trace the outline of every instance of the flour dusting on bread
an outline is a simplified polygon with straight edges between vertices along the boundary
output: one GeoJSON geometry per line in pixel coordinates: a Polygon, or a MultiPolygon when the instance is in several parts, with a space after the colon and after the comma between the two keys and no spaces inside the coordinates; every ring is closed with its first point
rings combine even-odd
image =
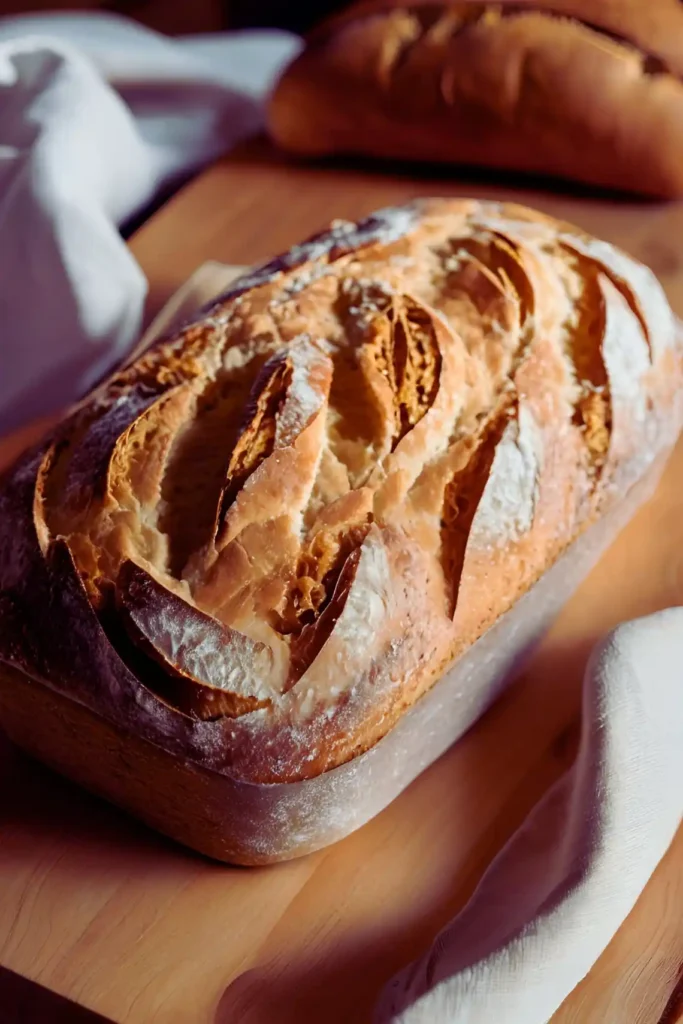
{"type": "Polygon", "coordinates": [[[473,521],[470,538],[473,543],[502,545],[518,539],[532,528],[538,496],[538,483],[542,469],[542,435],[530,411],[522,405],[516,418],[509,422],[497,447],[489,473],[489,478],[473,521]]]}

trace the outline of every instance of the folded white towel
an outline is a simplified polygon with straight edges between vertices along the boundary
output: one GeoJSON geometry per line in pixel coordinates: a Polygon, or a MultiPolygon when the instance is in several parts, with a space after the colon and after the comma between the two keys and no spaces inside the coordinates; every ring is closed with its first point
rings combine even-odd
{"type": "MultiPolygon", "coordinates": [[[[675,608],[619,628],[593,656],[584,681],[583,736],[576,766],[548,793],[490,867],[467,906],[443,932],[423,958],[397,976],[383,993],[376,1014],[377,1024],[545,1024],[596,961],[630,911],[675,834],[683,815],[683,609],[675,608]]],[[[617,1017],[603,1024],[628,1024],[617,1017]]]]}
{"type": "Polygon", "coordinates": [[[103,15],[59,15],[1,19],[0,25],[0,433],[62,406],[86,390],[125,353],[139,332],[146,285],[144,277],[119,235],[118,227],[145,207],[161,189],[193,171],[254,131],[261,124],[263,99],[279,69],[295,53],[299,40],[286,33],[244,33],[173,41],[118,17],[103,15]]]}

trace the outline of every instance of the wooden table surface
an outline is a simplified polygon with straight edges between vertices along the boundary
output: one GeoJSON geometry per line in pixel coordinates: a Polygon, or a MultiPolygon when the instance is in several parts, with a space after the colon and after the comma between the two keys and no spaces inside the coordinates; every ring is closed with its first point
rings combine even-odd
{"type": "MultiPolygon", "coordinates": [[[[514,687],[456,747],[446,754],[381,815],[341,844],[301,860],[269,869],[232,869],[196,857],[73,787],[0,742],[0,965],[114,1021],[234,1024],[365,1024],[380,986],[400,966],[418,954],[469,895],[488,862],[549,785],[572,763],[578,732],[582,670],[595,639],[618,621],[683,601],[683,496],[683,446],[678,447],[657,495],[625,531],[569,605],[514,687]]],[[[485,194],[519,199],[570,219],[618,243],[655,267],[678,313],[683,315],[683,206],[658,206],[544,194],[346,169],[289,167],[256,145],[210,169],[163,208],[132,240],[132,249],[150,278],[150,313],[206,258],[249,264],[289,245],[334,217],[354,217],[419,194],[485,194]]],[[[554,1024],[669,1024],[682,1019],[677,997],[683,962],[683,834],[682,830],[631,915],[597,964],[553,1018],[554,1024]]],[[[0,459],[5,463],[33,429],[0,443],[0,459]]],[[[42,1013],[26,1020],[49,1021],[42,1013]]]]}

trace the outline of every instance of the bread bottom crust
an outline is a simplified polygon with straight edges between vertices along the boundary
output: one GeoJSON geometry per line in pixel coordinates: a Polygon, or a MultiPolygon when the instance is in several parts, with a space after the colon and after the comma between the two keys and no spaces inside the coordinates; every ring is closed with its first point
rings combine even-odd
{"type": "Polygon", "coordinates": [[[239,843],[239,826],[231,809],[231,779],[195,766],[132,734],[127,734],[79,703],[5,665],[0,665],[0,719],[3,729],[14,744],[52,769],[94,794],[124,809],[148,825],[180,843],[216,860],[247,865],[268,864],[269,858],[260,859],[239,843]]]}

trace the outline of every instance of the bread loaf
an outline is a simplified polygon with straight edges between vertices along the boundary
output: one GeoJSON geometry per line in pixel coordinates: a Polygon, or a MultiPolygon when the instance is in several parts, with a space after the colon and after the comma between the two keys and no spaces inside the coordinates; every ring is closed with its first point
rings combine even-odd
{"type": "Polygon", "coordinates": [[[404,4],[372,0],[357,5],[315,30],[303,52],[286,71],[273,95],[269,117],[271,135],[283,148],[302,155],[352,154],[394,159],[453,163],[542,174],[662,197],[683,195],[683,5],[677,0],[547,0],[491,3],[484,0],[417,0],[404,4]]]}
{"type": "Polygon", "coordinates": [[[380,212],[359,224],[342,222],[240,281],[192,322],[106,382],[6,476],[0,494],[0,660],[14,689],[20,674],[87,708],[105,722],[187,764],[251,783],[288,783],[318,776],[375,745],[450,666],[524,594],[586,528],[619,502],[666,447],[677,427],[681,366],[674,316],[654,275],[625,254],[566,225],[517,206],[464,200],[425,200],[380,212]]]}

